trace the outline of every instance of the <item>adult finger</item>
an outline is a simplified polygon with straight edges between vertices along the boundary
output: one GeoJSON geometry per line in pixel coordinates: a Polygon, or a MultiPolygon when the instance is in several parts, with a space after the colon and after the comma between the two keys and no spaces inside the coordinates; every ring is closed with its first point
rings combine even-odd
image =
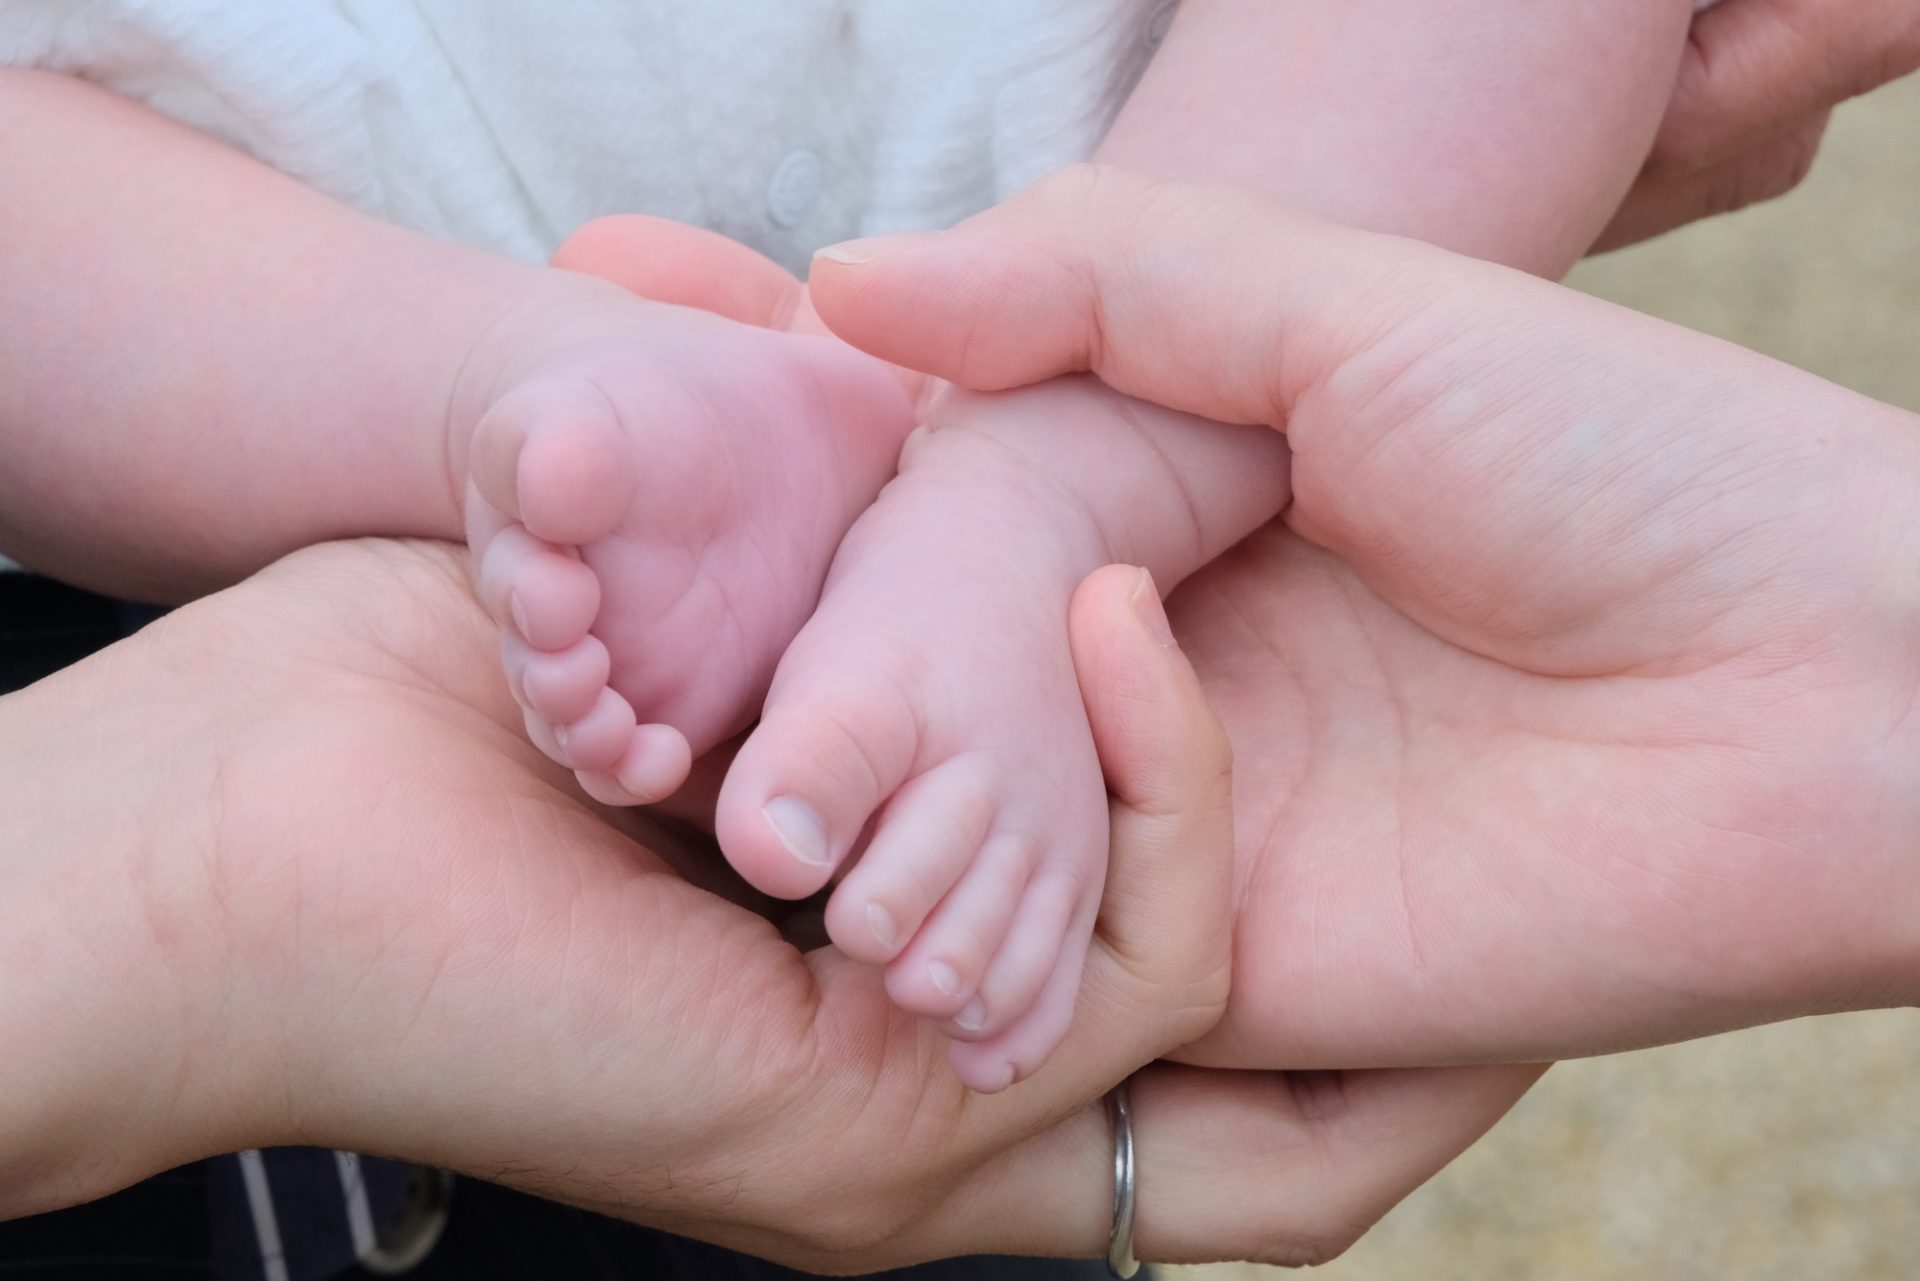
{"type": "MultiPolygon", "coordinates": [[[[743,244],[703,228],[645,215],[611,215],[584,224],[557,249],[550,263],[556,268],[598,277],[649,300],[707,311],[735,321],[794,334],[818,336],[829,332],[815,311],[807,288],[786,270],[743,244]]],[[[920,372],[893,366],[890,370],[915,402],[931,390],[920,372]]]]}
{"type": "Polygon", "coordinates": [[[740,322],[786,330],[804,300],[804,286],[786,270],[743,244],[703,228],[645,215],[614,215],[593,220],[577,230],[555,251],[551,261],[555,268],[596,276],[649,299],[709,311],[740,322]]]}
{"type": "Polygon", "coordinates": [[[1231,959],[1231,871],[1234,846],[1231,751],[1223,728],[1209,707],[1197,675],[1175,643],[1155,585],[1145,569],[1113,565],[1090,576],[1070,602],[1069,631],[1081,691],[1110,795],[1111,860],[1087,982],[1095,1009],[1103,996],[1145,1033],[1167,1054],[1210,1029],[1225,1005],[1231,959]]]}
{"type": "Polygon", "coordinates": [[[1730,0],[1696,18],[1674,96],[1648,165],[1650,174],[1677,175],[1704,171],[1762,145],[1836,104],[1920,68],[1920,0],[1730,0]]]}
{"type": "Polygon", "coordinates": [[[1228,962],[1227,939],[1206,936],[1199,911],[1225,892],[1225,860],[1210,856],[1210,844],[1231,846],[1231,754],[1223,728],[1210,710],[1197,675],[1177,647],[1152,578],[1144,569],[1111,565],[1089,577],[1070,603],[1069,628],[1077,675],[1111,798],[1110,831],[1117,862],[1110,872],[1100,934],[1117,956],[1139,968],[1164,947],[1168,928],[1187,930],[1190,944],[1177,950],[1187,956],[1209,954],[1223,976],[1228,962]],[[1191,860],[1195,867],[1157,868],[1149,860],[1191,860]],[[1197,877],[1207,888],[1198,894],[1186,888],[1197,877]]]}
{"type": "MultiPolygon", "coordinates": [[[[1112,799],[1110,805],[1111,862],[1074,1024],[1046,1074],[1049,1092],[1063,1099],[1085,1098],[1143,1062],[1163,1056],[1208,1032],[1225,1007],[1231,959],[1230,877],[1233,848],[1230,748],[1190,664],[1174,645],[1157,592],[1145,569],[1112,565],[1088,577],[1070,607],[1070,633],[1084,702],[1112,799]]],[[[971,1067],[991,1076],[988,1054],[1001,1056],[1010,1082],[1029,1076],[1038,1057],[1033,1046],[1011,1037],[966,1047],[971,1067]]]]}
{"type": "Polygon", "coordinates": [[[1137,1171],[1136,1248],[1141,1258],[1166,1263],[1247,1259],[1290,1266],[1313,1266],[1329,1261],[1357,1241],[1377,1220],[1477,1140],[1514,1105],[1545,1069],[1531,1065],[1362,1072],[1220,1072],[1163,1065],[1146,1071],[1133,1085],[1137,1171]]]}
{"type": "MultiPolygon", "coordinates": [[[[1231,1071],[1158,1064],[1138,1072],[1130,1085],[1136,1162],[1135,1251],[1142,1260],[1158,1264],[1242,1260],[1290,1266],[1325,1264],[1357,1241],[1378,1219],[1478,1139],[1514,1105],[1545,1069],[1534,1065],[1307,1073],[1231,1071]]],[[[1113,1135],[1104,1108],[1096,1104],[1004,1155],[956,1188],[938,1220],[904,1237],[901,1253],[877,1261],[991,1249],[1010,1253],[1095,1255],[1107,1246],[1112,1208],[1113,1135]]]]}
{"type": "Polygon", "coordinates": [[[1774,199],[1796,188],[1810,173],[1831,114],[1824,109],[1767,142],[1699,171],[1650,170],[1642,176],[1594,247],[1594,252],[1604,252],[1649,239],[1693,222],[1774,199]]]}
{"type": "Polygon", "coordinates": [[[1280,201],[1232,187],[1158,180],[1124,170],[1077,165],[949,231],[850,242],[821,252],[812,274],[815,306],[834,332],[881,357],[973,388],[1000,389],[1086,369],[1126,394],[1226,422],[1279,423],[1295,396],[1367,346],[1381,326],[1469,298],[1503,276],[1524,282],[1520,273],[1465,260],[1410,241],[1352,230],[1299,213],[1280,201]]]}

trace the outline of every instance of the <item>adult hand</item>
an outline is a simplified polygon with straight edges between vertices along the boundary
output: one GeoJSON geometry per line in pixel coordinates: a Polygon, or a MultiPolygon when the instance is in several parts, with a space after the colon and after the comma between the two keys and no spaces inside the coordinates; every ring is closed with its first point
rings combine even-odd
{"type": "Polygon", "coordinates": [[[1645,170],[1597,247],[1603,251],[1646,239],[1695,220],[1773,198],[1793,189],[1808,174],[1834,106],[1920,68],[1920,0],[1724,0],[1716,7],[1696,17],[1674,96],[1645,170]]]}
{"type": "MultiPolygon", "coordinates": [[[[1225,743],[1137,570],[1096,574],[1073,604],[1076,653],[1115,801],[1112,886],[1074,1035],[1042,1074],[1001,1096],[970,1096],[949,1071],[936,1034],[893,1011],[874,972],[825,950],[803,956],[758,915],[689,883],[648,846],[617,829],[528,745],[452,549],[363,543],[319,547],[176,613],[129,641],[0,703],[0,763],[9,851],[0,879],[0,1214],[26,1213],[98,1195],[152,1171],[211,1152],[279,1143],[331,1145],[434,1163],[805,1266],[853,1270],[972,1250],[1093,1254],[1105,1246],[1112,1144],[1098,1098],[1126,1073],[1206,1030],[1225,995],[1230,821],[1225,743]]],[[[1318,1258],[1338,1247],[1492,1122],[1532,1079],[1531,1069],[1385,1073],[1326,1079],[1155,1067],[1137,1081],[1141,1252],[1162,1257],[1318,1258]]]]}
{"type": "Polygon", "coordinates": [[[1285,427],[1294,450],[1292,509],[1175,595],[1172,615],[1236,746],[1239,910],[1229,1016],[1197,1056],[1255,1065],[1545,1059],[1625,1048],[1820,1010],[1912,1002],[1920,985],[1920,617],[1920,421],[1744,351],[1528,277],[1416,244],[1337,228],[1239,191],[1079,168],[947,233],[841,245],[817,260],[810,287],[827,323],[866,350],[972,387],[1000,388],[1085,369],[1127,393],[1220,419],[1285,427]]]}

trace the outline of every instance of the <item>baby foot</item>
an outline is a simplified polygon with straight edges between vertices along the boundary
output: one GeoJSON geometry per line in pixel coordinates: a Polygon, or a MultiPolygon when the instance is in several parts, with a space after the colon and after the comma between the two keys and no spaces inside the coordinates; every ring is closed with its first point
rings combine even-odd
{"type": "MultiPolygon", "coordinates": [[[[955,1068],[974,1090],[995,1091],[1037,1068],[1068,1028],[1104,879],[1107,799],[1068,648],[1067,613],[1072,591],[1087,573],[1111,560],[1109,543],[1068,490],[992,435],[950,427],[915,435],[902,457],[900,473],[842,543],[817,609],[779,664],[760,725],[743,746],[721,790],[716,831],[729,860],[756,887],[783,898],[810,895],[850,863],[826,910],[829,934],[844,953],[885,967],[886,990],[901,1007],[943,1022],[955,1068]]],[[[1075,386],[1049,400],[1022,392],[1022,413],[1088,415],[1105,409],[1075,386]]]]}
{"type": "Polygon", "coordinates": [[[503,630],[503,663],[534,742],[606,804],[656,801],[681,785],[692,758],[750,724],[781,652],[810,611],[840,536],[891,475],[912,411],[895,377],[883,366],[830,340],[780,334],[641,299],[581,278],[536,311],[509,319],[476,356],[456,396],[455,422],[473,422],[465,454],[467,524],[480,596],[503,630]]]}

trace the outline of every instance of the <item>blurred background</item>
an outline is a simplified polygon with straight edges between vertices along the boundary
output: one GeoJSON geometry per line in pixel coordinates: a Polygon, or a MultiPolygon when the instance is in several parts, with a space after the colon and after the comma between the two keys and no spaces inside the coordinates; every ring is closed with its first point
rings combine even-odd
{"type": "MultiPolygon", "coordinates": [[[[1899,1011],[1808,1020],[1656,1051],[1558,1065],[1487,1139],[1395,1211],[1348,1255],[1312,1275],[1319,1281],[1909,1281],[1920,1276],[1920,1012],[1899,1011]]],[[[1840,109],[1810,180],[1781,201],[1708,222],[1581,266],[1570,282],[1597,295],[1754,348],[1891,403],[1920,412],[1920,77],[1912,77],[1840,109]]],[[[1279,1271],[1239,1265],[1163,1270],[1169,1281],[1274,1281],[1279,1271]]]]}

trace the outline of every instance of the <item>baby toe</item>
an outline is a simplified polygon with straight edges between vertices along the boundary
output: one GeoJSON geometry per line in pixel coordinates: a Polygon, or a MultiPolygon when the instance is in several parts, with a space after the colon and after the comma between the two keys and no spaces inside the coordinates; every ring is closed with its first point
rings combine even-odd
{"type": "Polygon", "coordinates": [[[723,852],[739,873],[760,891],[780,898],[804,898],[820,890],[857,841],[875,810],[904,780],[911,767],[917,742],[916,720],[910,708],[889,694],[876,697],[868,688],[846,693],[773,702],[736,758],[722,787],[715,826],[723,852]]]}
{"type": "Polygon", "coordinates": [[[637,484],[637,460],[608,398],[588,378],[564,377],[531,382],[509,390],[484,416],[474,431],[469,460],[471,482],[480,495],[499,510],[517,519],[537,537],[562,545],[580,545],[612,534],[627,511],[637,484]]]}
{"type": "Polygon", "coordinates": [[[1069,867],[1042,867],[1033,875],[1012,912],[1002,942],[986,966],[970,1000],[948,1022],[944,1030],[958,1041],[987,1041],[998,1036],[1029,1010],[1054,971],[1084,896],[1086,881],[1069,867]]]}
{"type": "Polygon", "coordinates": [[[575,771],[575,778],[582,791],[592,800],[610,807],[631,807],[645,802],[628,791],[613,773],[605,771],[575,771]]]}
{"type": "Polygon", "coordinates": [[[993,815],[990,783],[974,760],[951,760],[908,782],[888,801],[872,838],[827,905],[826,922],[830,937],[849,956],[878,965],[891,961],[922,927],[922,923],[978,857],[993,815]]]}
{"type": "Polygon", "coordinates": [[[591,711],[608,682],[612,662],[606,646],[590,634],[564,650],[550,652],[531,649],[510,633],[502,642],[510,669],[517,660],[520,672],[519,683],[523,703],[556,724],[566,724],[581,719],[591,711]]]}
{"type": "Polygon", "coordinates": [[[635,714],[630,704],[615,691],[603,687],[589,711],[577,720],[554,726],[553,737],[562,755],[562,762],[577,770],[592,771],[608,770],[620,761],[631,743],[637,724],[635,714]]]}
{"type": "Polygon", "coordinates": [[[989,840],[955,886],[933,910],[905,950],[888,966],[885,981],[890,998],[904,1010],[934,1019],[950,1020],[958,1016],[974,997],[989,966],[1006,939],[1034,866],[1036,853],[1025,839],[1003,835],[989,840]]]}
{"type": "Polygon", "coordinates": [[[511,627],[533,650],[562,651],[584,639],[600,607],[600,586],[597,576],[585,564],[514,525],[495,536],[480,557],[479,592],[483,604],[501,625],[511,627]]]}
{"type": "Polygon", "coordinates": [[[649,724],[636,727],[627,748],[613,768],[613,775],[625,792],[631,797],[630,804],[653,804],[673,794],[684,784],[691,770],[692,754],[689,742],[681,732],[667,725],[649,724]]]}
{"type": "Polygon", "coordinates": [[[976,1092],[993,1093],[1032,1075],[1045,1063],[1067,1034],[1076,1008],[1098,906],[1098,892],[1090,893],[1075,915],[1043,983],[1023,1012],[997,1035],[984,1042],[953,1041],[949,1047],[949,1062],[963,1082],[976,1092]]]}
{"type": "Polygon", "coordinates": [[[520,461],[519,496],[522,522],[536,535],[558,543],[584,545],[614,534],[631,507],[637,485],[636,461],[631,446],[616,425],[604,419],[557,421],[530,435],[520,461]]]}

